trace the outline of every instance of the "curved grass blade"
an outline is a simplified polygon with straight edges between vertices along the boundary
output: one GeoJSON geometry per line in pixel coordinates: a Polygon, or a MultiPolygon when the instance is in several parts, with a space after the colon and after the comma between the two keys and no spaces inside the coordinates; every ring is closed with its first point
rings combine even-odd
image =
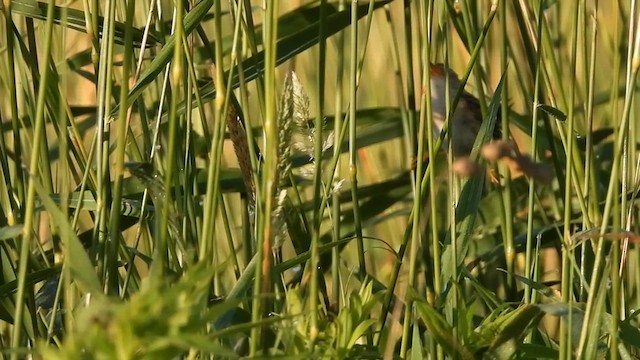
{"type": "MultiPolygon", "coordinates": [[[[317,21],[294,34],[279,39],[276,48],[276,64],[279,65],[323,40],[342,30],[350,25],[351,17],[350,10],[337,12],[326,17],[323,32],[323,38],[320,40],[320,23],[317,21]]],[[[172,36],[168,40],[163,48],[134,86],[130,89],[128,103],[132,103],[144,90],[148,85],[154,81],[172,57],[176,39],[172,36]]],[[[185,34],[190,34],[206,15],[214,0],[202,0],[185,18],[185,34]]],[[[264,50],[243,61],[244,81],[248,82],[257,78],[264,68],[264,50]]],[[[211,81],[200,88],[201,98],[203,102],[211,101],[215,96],[214,83],[211,81]]],[[[363,4],[358,7],[358,19],[367,14],[369,5],[363,4]]],[[[231,80],[232,88],[239,86],[240,77],[235,69],[231,80]]],[[[375,1],[374,10],[379,8],[390,2],[390,0],[375,1]]],[[[178,113],[184,113],[187,104],[183,103],[178,106],[178,113]]],[[[118,110],[116,105],[111,114],[115,116],[118,110]]],[[[193,105],[197,106],[195,100],[193,105]]],[[[227,71],[226,76],[231,72],[227,71]]]]}
{"type": "MultiPolygon", "coordinates": [[[[86,34],[86,24],[84,11],[67,7],[55,6],[53,24],[65,26],[69,28],[86,34]],[[64,21],[62,20],[64,13],[64,21]]],[[[14,0],[11,7],[12,13],[39,20],[45,21],[48,3],[25,0],[14,0]]],[[[114,41],[123,46],[126,27],[124,23],[119,22],[115,22],[114,37],[114,41]]],[[[136,48],[142,46],[142,40],[144,31],[137,28],[132,28],[133,34],[133,43],[136,48]]],[[[160,41],[153,33],[149,33],[149,35],[146,46],[151,47],[160,41]]],[[[98,28],[99,34],[96,36],[101,36],[103,29],[103,17],[99,16],[98,28]]]]}
{"type": "MultiPolygon", "coordinates": [[[[278,22],[279,38],[287,36],[296,32],[301,29],[313,24],[319,17],[320,6],[312,4],[308,4],[302,6],[279,17],[278,22]]],[[[92,63],[91,56],[92,49],[88,48],[69,56],[66,61],[66,65],[73,71],[93,82],[96,82],[96,77],[92,74],[86,72],[83,68],[92,63]]],[[[208,40],[208,45],[195,48],[193,56],[194,63],[200,63],[209,59],[209,49],[215,49],[215,42],[208,40]]],[[[228,55],[231,51],[233,43],[233,35],[227,35],[223,40],[223,51],[224,55],[228,55]]],[[[257,45],[261,45],[262,33],[261,24],[257,24],[255,29],[257,45]]],[[[325,5],[327,14],[337,13],[337,9],[331,5],[325,5]]],[[[206,13],[201,22],[201,26],[211,19],[213,19],[213,14],[206,13]]],[[[166,33],[170,32],[170,23],[165,23],[166,33]]],[[[223,12],[225,16],[229,12],[223,12]]],[[[113,64],[117,66],[118,62],[113,64]]]]}

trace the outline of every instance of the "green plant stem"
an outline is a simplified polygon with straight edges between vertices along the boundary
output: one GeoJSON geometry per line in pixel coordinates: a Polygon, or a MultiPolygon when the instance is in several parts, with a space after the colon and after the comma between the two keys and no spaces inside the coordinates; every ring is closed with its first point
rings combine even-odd
{"type": "MultiPolygon", "coordinates": [[[[30,246],[34,235],[33,230],[35,214],[35,196],[36,194],[35,183],[37,177],[39,160],[38,154],[40,150],[41,140],[44,135],[45,106],[46,90],[49,74],[49,66],[44,66],[41,74],[38,92],[35,123],[34,146],[31,155],[29,170],[29,179],[27,191],[25,217],[25,221],[23,229],[18,272],[17,276],[18,284],[16,296],[16,305],[14,317],[14,325],[11,344],[14,349],[21,347],[21,337],[24,330],[23,317],[25,306],[22,299],[25,299],[26,289],[27,264],[29,258],[30,246]]],[[[51,56],[52,41],[53,35],[53,14],[55,2],[52,0],[48,2],[47,13],[47,20],[45,30],[44,64],[49,64],[51,56]]],[[[16,351],[11,354],[11,360],[18,360],[18,354],[16,351]]]]}
{"type": "MultiPolygon", "coordinates": [[[[98,272],[103,280],[109,280],[109,274],[117,275],[117,260],[110,257],[106,251],[107,238],[105,234],[109,234],[107,227],[108,223],[106,205],[110,203],[111,191],[110,187],[109,156],[109,135],[108,116],[111,107],[113,66],[113,41],[115,5],[115,1],[110,0],[105,3],[106,13],[104,20],[101,46],[99,54],[98,83],[97,91],[98,95],[98,123],[95,129],[98,135],[96,157],[96,173],[97,177],[96,200],[102,206],[98,206],[96,217],[97,226],[94,235],[94,241],[97,245],[98,272]]],[[[108,292],[117,291],[107,283],[105,286],[108,292]]],[[[117,283],[113,279],[111,285],[117,283]]]]}
{"type": "MultiPolygon", "coordinates": [[[[260,200],[262,195],[260,186],[254,186],[255,193],[252,200],[250,193],[243,201],[243,244],[245,260],[245,267],[252,260],[253,242],[257,229],[255,222],[251,219],[254,215],[250,214],[252,206],[254,212],[260,212],[260,200]]],[[[253,184],[259,184],[260,160],[256,157],[259,153],[253,133],[253,123],[251,117],[248,116],[244,118],[245,134],[247,138],[247,145],[253,179],[253,184]]],[[[243,66],[243,60],[245,56],[246,49],[238,49],[235,43],[231,52],[231,57],[237,59],[240,99],[238,106],[242,105],[247,106],[249,103],[249,90],[244,76],[245,70],[243,66]]],[[[238,5],[236,10],[237,22],[242,25],[242,14],[246,14],[246,30],[249,43],[255,40],[254,28],[251,11],[244,12],[244,7],[251,4],[246,1],[238,1],[238,5]]],[[[264,96],[262,78],[258,76],[257,85],[258,102],[263,115],[264,96]]],[[[240,40],[238,36],[238,44],[240,44],[240,40]]]]}
{"type": "MultiPolygon", "coordinates": [[[[214,116],[214,130],[210,148],[209,159],[213,164],[221,164],[224,136],[224,130],[229,118],[234,122],[238,122],[236,104],[231,104],[231,96],[230,87],[225,84],[225,79],[222,42],[222,11],[220,5],[216,3],[214,10],[216,14],[214,40],[215,38],[215,50],[216,76],[215,80],[216,94],[214,116]]],[[[207,179],[207,191],[205,196],[202,233],[200,244],[200,260],[209,259],[213,261],[216,242],[214,238],[215,230],[215,219],[222,196],[220,188],[220,166],[208,166],[207,179]]],[[[236,12],[236,22],[234,26],[234,38],[232,56],[235,52],[239,39],[239,33],[240,23],[238,19],[240,12],[236,12]]],[[[246,191],[249,197],[253,196],[251,185],[246,185],[246,191]]],[[[232,255],[235,259],[235,252],[232,241],[228,244],[232,255]]],[[[255,185],[255,180],[247,182],[255,185]]],[[[228,223],[224,219],[227,215],[223,215],[223,222],[228,223]]],[[[230,72],[229,80],[233,76],[230,72]]],[[[223,206],[222,212],[226,211],[223,206]]]]}
{"type": "MultiPolygon", "coordinates": [[[[412,211],[413,221],[411,228],[408,285],[408,289],[412,289],[415,285],[418,247],[420,236],[420,225],[422,205],[422,180],[427,178],[433,183],[432,171],[428,177],[423,175],[423,162],[425,147],[426,131],[428,135],[433,134],[430,76],[430,58],[431,20],[433,1],[427,4],[423,3],[420,7],[420,13],[421,23],[426,25],[423,29],[424,34],[421,45],[421,49],[424,54],[422,64],[422,86],[424,92],[419,102],[424,106],[420,112],[417,136],[417,150],[416,181],[414,185],[414,202],[412,211]]],[[[413,299],[407,290],[403,327],[403,332],[400,351],[400,356],[405,357],[408,350],[413,312],[413,299]]],[[[433,168],[433,142],[428,140],[428,148],[430,157],[429,168],[433,168]]],[[[434,273],[438,273],[439,265],[434,257],[434,273]]],[[[431,191],[430,196],[432,206],[435,193],[431,191]]],[[[430,207],[432,214],[434,207],[430,207]]],[[[432,222],[432,229],[436,227],[432,222]]]]}
{"type": "MultiPolygon", "coordinates": [[[[532,262],[537,263],[533,258],[534,254],[538,255],[538,252],[533,253],[534,231],[533,226],[535,211],[535,203],[536,183],[533,178],[529,178],[528,202],[527,209],[528,213],[527,218],[527,234],[525,256],[525,276],[532,276],[532,262]]],[[[534,85],[533,92],[534,96],[532,108],[531,150],[533,161],[537,161],[538,128],[537,124],[538,120],[539,111],[538,107],[540,99],[540,86],[542,52],[538,50],[536,60],[536,64],[534,76],[534,85]]],[[[543,23],[542,22],[542,10],[543,2],[540,1],[537,15],[538,19],[536,31],[537,31],[537,37],[536,49],[541,50],[541,37],[543,23]]],[[[524,291],[524,303],[532,303],[532,290],[528,284],[525,284],[524,291]]]]}
{"type": "Polygon", "coordinates": [[[362,225],[360,217],[357,174],[356,120],[357,100],[357,86],[356,82],[358,77],[358,30],[357,23],[358,19],[357,12],[358,2],[353,0],[351,8],[351,23],[349,60],[350,64],[349,99],[350,103],[349,112],[349,178],[351,185],[354,219],[359,271],[361,278],[366,279],[367,274],[365,258],[364,240],[362,234],[362,225]]]}
{"type": "MultiPolygon", "coordinates": [[[[478,2],[467,2],[463,3],[461,12],[464,26],[464,36],[466,36],[465,40],[469,49],[472,49],[476,38],[478,38],[477,29],[472,25],[471,4],[478,6],[483,4],[478,2]]],[[[485,99],[484,89],[482,85],[482,77],[479,71],[473,71],[474,81],[477,93],[478,99],[485,99]]],[[[485,101],[481,101],[479,102],[481,113],[485,117],[487,113],[487,107],[485,101]]],[[[447,52],[448,55],[451,52],[447,52]]]]}
{"type": "MultiPolygon", "coordinates": [[[[127,4],[127,14],[126,25],[129,30],[125,35],[125,51],[122,72],[122,82],[120,96],[120,107],[116,124],[117,141],[115,155],[115,167],[114,171],[115,181],[113,189],[113,200],[110,211],[110,227],[114,232],[118,232],[120,228],[120,207],[122,199],[122,187],[124,168],[126,144],[128,139],[127,134],[127,114],[130,104],[127,103],[127,96],[129,79],[129,75],[133,61],[132,33],[131,29],[135,5],[135,1],[129,0],[127,4]]],[[[109,244],[109,257],[117,260],[119,243],[119,232],[116,237],[112,235],[109,244]]],[[[110,288],[119,289],[119,275],[114,271],[109,277],[110,283],[110,288]]]]}
{"type": "MultiPolygon", "coordinates": [[[[573,247],[571,232],[571,227],[572,207],[571,202],[573,191],[573,172],[570,167],[565,175],[564,202],[564,226],[562,260],[562,298],[563,302],[567,303],[570,310],[566,322],[562,321],[560,325],[560,359],[571,358],[570,354],[572,346],[571,332],[573,320],[572,307],[573,298],[572,291],[572,285],[573,273],[571,265],[572,261],[573,247]]],[[[577,1],[573,10],[571,53],[569,103],[569,107],[567,131],[568,137],[566,152],[566,163],[571,165],[573,158],[575,136],[573,136],[575,125],[574,107],[576,82],[577,61],[578,21],[580,8],[577,1]]]]}
{"type": "MultiPolygon", "coordinates": [[[[326,40],[321,40],[319,44],[317,81],[316,114],[314,128],[314,159],[315,167],[313,177],[313,199],[314,203],[313,220],[313,237],[320,237],[321,214],[324,210],[319,207],[323,197],[322,188],[322,161],[323,149],[324,105],[325,77],[326,53],[326,40]]],[[[309,333],[313,344],[318,334],[318,297],[319,293],[318,288],[318,267],[314,265],[319,260],[318,247],[318,241],[313,241],[310,245],[311,260],[310,283],[310,290],[309,309],[311,313],[309,333]]],[[[326,1],[321,0],[320,5],[320,20],[319,37],[323,39],[326,1]]]]}
{"type": "MultiPolygon", "coordinates": [[[[344,67],[344,56],[342,56],[344,49],[345,36],[343,30],[336,35],[337,58],[335,86],[336,92],[335,94],[334,129],[342,129],[343,119],[341,115],[343,111],[343,89],[344,67]]],[[[331,273],[332,285],[331,297],[332,305],[335,309],[340,309],[340,290],[341,286],[340,273],[340,260],[338,247],[334,247],[332,250],[331,273]]],[[[338,226],[341,213],[341,208],[339,192],[334,192],[332,204],[332,218],[335,223],[333,227],[333,235],[332,240],[334,243],[339,241],[341,237],[340,226],[338,226]]],[[[335,178],[341,179],[341,162],[339,157],[335,171],[335,178]]],[[[333,146],[333,156],[340,156],[341,150],[339,146],[333,146]]],[[[345,8],[345,0],[340,0],[338,4],[338,11],[343,11],[345,8]]]]}
{"type": "MultiPolygon", "coordinates": [[[[178,132],[178,123],[181,118],[177,113],[177,108],[182,91],[180,89],[181,80],[184,75],[184,60],[183,35],[185,31],[183,21],[184,7],[181,3],[175,5],[175,25],[174,34],[176,41],[170,71],[170,80],[172,88],[170,101],[166,152],[163,157],[165,166],[164,178],[165,190],[164,197],[162,204],[158,241],[157,240],[152,273],[155,269],[156,280],[161,280],[165,273],[166,268],[171,265],[167,257],[169,248],[170,236],[169,228],[170,216],[175,216],[173,209],[173,199],[172,192],[175,176],[174,172],[176,161],[177,142],[178,132]]],[[[175,238],[176,234],[171,234],[175,237],[171,241],[177,241],[175,238]]],[[[171,259],[177,262],[179,259],[171,259]]]]}
{"type": "MultiPolygon", "coordinates": [[[[506,285],[509,296],[515,299],[516,293],[516,286],[512,274],[515,274],[515,267],[516,253],[514,243],[514,230],[513,232],[514,220],[511,181],[511,173],[505,165],[499,165],[499,173],[503,181],[501,190],[503,209],[501,220],[504,247],[505,251],[505,259],[508,272],[506,285]]],[[[508,20],[506,6],[506,2],[503,1],[498,4],[498,15],[500,19],[501,30],[500,63],[501,73],[503,73],[505,78],[501,101],[501,124],[502,140],[508,141],[510,137],[510,129],[508,87],[509,84],[507,66],[509,60],[508,43],[507,37],[509,33],[507,25],[508,20]]]]}
{"type": "MultiPolygon", "coordinates": [[[[609,343],[609,359],[616,360],[621,357],[619,350],[620,319],[624,319],[626,312],[621,308],[625,301],[623,297],[624,291],[622,280],[624,266],[621,257],[622,248],[628,247],[628,238],[620,242],[614,242],[611,247],[610,268],[610,273],[611,286],[609,294],[611,306],[611,317],[609,343]]],[[[613,217],[614,231],[622,228],[622,223],[626,231],[632,231],[626,215],[627,211],[632,212],[627,194],[630,189],[629,182],[632,178],[631,173],[631,165],[633,161],[633,155],[636,151],[636,144],[633,138],[636,129],[628,128],[620,131],[628,131],[628,137],[625,143],[624,158],[622,164],[621,187],[616,196],[622,197],[617,214],[621,215],[613,217]]],[[[589,66],[589,92],[587,102],[587,113],[590,131],[593,125],[593,94],[594,80],[596,37],[597,25],[596,20],[598,5],[598,0],[595,4],[596,15],[594,14],[591,44],[592,48],[589,66]]],[[[587,165],[591,159],[585,159],[587,165]]],[[[587,175],[591,174],[585,171],[587,175]]]]}
{"type": "MultiPolygon", "coordinates": [[[[271,216],[275,206],[275,194],[278,184],[277,164],[278,138],[278,124],[276,110],[277,97],[276,93],[275,72],[276,63],[277,15],[278,2],[269,2],[266,7],[264,28],[265,60],[264,66],[265,92],[264,104],[265,108],[265,118],[264,127],[266,144],[264,151],[265,160],[264,171],[261,184],[262,190],[262,197],[260,201],[263,205],[257,216],[258,227],[257,232],[258,255],[259,265],[257,269],[253,296],[252,321],[257,321],[265,316],[269,310],[268,306],[269,302],[268,296],[271,288],[269,276],[272,264],[271,253],[272,227],[271,216]]],[[[262,340],[262,353],[267,354],[267,344],[264,340],[264,329],[262,333],[263,337],[260,336],[260,329],[254,328],[251,333],[250,356],[256,356],[258,348],[258,341],[262,340]]]]}

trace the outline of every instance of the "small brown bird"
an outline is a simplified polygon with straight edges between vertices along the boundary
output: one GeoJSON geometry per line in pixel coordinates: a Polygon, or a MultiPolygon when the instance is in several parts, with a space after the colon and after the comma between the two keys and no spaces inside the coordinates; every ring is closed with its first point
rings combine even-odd
{"type": "MultiPolygon", "coordinates": [[[[454,157],[458,158],[470,154],[479,131],[483,120],[478,99],[466,91],[463,91],[462,96],[459,101],[453,117],[450,121],[448,134],[452,134],[452,148],[454,157]]],[[[446,118],[447,101],[452,101],[461,85],[460,80],[453,70],[445,68],[444,64],[431,64],[431,87],[432,109],[434,126],[434,137],[439,136],[446,118]],[[446,95],[446,80],[448,76],[449,95],[447,99],[446,95]]],[[[501,136],[501,130],[500,113],[499,111],[493,134],[493,138],[498,140],[501,136]]]]}

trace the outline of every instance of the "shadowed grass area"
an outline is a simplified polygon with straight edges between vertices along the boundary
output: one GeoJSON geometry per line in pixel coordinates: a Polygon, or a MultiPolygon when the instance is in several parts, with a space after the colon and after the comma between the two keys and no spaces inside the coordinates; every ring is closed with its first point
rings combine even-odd
{"type": "Polygon", "coordinates": [[[636,311],[640,303],[638,204],[639,167],[635,93],[640,50],[639,11],[635,2],[563,1],[266,1],[112,1],[56,2],[16,0],[0,4],[0,174],[4,180],[0,189],[0,357],[58,359],[334,358],[527,359],[628,359],[640,356],[640,334],[636,311]],[[457,130],[447,122],[468,109],[481,113],[483,121],[470,156],[452,158],[449,140],[457,130]],[[455,72],[464,86],[444,97],[431,86],[433,62],[455,72]],[[436,100],[447,105],[443,130],[434,129],[432,109],[436,100]]]}

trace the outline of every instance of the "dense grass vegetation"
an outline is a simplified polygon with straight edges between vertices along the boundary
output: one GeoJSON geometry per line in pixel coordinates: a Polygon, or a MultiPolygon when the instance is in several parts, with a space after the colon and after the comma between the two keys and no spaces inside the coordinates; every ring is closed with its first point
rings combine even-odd
{"type": "MultiPolygon", "coordinates": [[[[640,265],[637,193],[640,183],[636,83],[640,60],[640,13],[635,0],[425,1],[144,1],[122,0],[52,1],[16,0],[0,3],[0,174],[4,180],[0,189],[0,357],[57,359],[260,358],[518,358],[637,358],[640,354],[640,265]],[[478,97],[485,121],[470,158],[479,167],[473,176],[461,176],[447,152],[446,131],[433,140],[429,62],[446,64],[460,75],[468,91],[478,97]],[[501,126],[503,140],[516,140],[509,156],[496,161],[481,151],[494,126],[501,126]]],[[[453,110],[460,96],[450,98],[453,110]]]]}

